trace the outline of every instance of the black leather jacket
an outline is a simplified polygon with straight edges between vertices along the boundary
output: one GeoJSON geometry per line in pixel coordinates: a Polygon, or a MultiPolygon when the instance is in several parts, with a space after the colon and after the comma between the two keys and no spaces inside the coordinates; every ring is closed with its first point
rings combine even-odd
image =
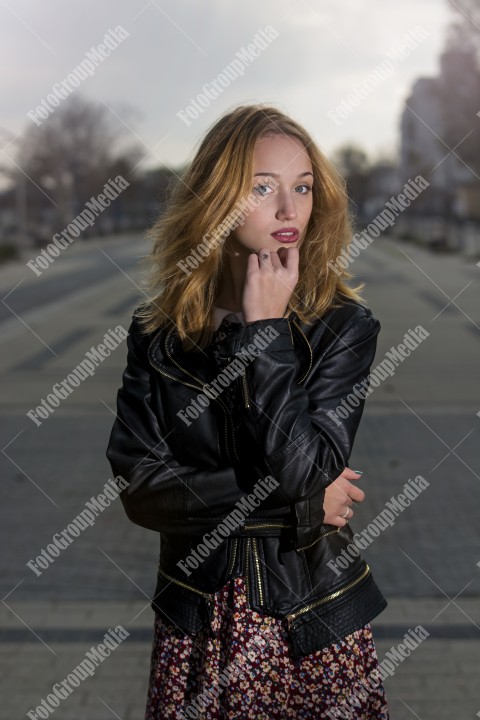
{"type": "Polygon", "coordinates": [[[135,313],[129,329],[127,365],[117,399],[117,416],[111,432],[107,453],[113,473],[129,482],[119,495],[130,521],[160,533],[160,555],[153,609],[191,636],[211,621],[215,593],[233,576],[246,576],[250,608],[283,619],[293,658],[309,654],[362,627],[382,611],[387,603],[360,555],[340,574],[330,564],[354,537],[349,524],[340,529],[323,523],[324,489],[347,467],[364,402],[342,421],[330,412],[368,375],[374,357],[380,324],[368,308],[349,300],[339,308],[330,310],[320,319],[306,326],[293,311],[288,317],[256,321],[237,328],[226,337],[220,353],[230,359],[268,327],[275,337],[234,381],[243,400],[234,419],[220,393],[187,425],[181,414],[218,375],[219,369],[209,352],[184,352],[174,328],[163,328],[149,335],[141,335],[135,313]],[[212,532],[261,478],[274,477],[278,485],[188,576],[179,564],[212,532]]]}

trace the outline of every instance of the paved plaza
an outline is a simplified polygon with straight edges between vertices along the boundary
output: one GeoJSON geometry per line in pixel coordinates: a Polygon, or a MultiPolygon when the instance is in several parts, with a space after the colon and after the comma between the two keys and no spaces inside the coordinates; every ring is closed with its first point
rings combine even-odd
{"type": "MultiPolygon", "coordinates": [[[[122,624],[130,635],[53,713],[58,720],[143,720],[154,618],[150,605],[158,557],[158,535],[129,522],[119,501],[114,503],[39,576],[27,565],[112,477],[104,452],[114,417],[115,399],[126,357],[126,343],[122,343],[39,427],[27,415],[112,327],[128,327],[132,311],[141,298],[139,259],[148,249],[140,236],[128,235],[71,245],[38,279],[22,261],[0,267],[1,387],[1,523],[4,550],[1,563],[0,650],[2,660],[0,718],[8,720],[25,717],[83,658],[92,645],[100,643],[108,629],[122,624]]],[[[361,485],[368,495],[351,522],[354,532],[363,530],[410,478],[422,475],[430,485],[363,553],[390,605],[372,624],[379,658],[401,643],[407,630],[421,624],[430,634],[385,680],[392,720],[472,720],[480,715],[480,553],[478,511],[480,504],[480,304],[479,299],[480,267],[457,254],[440,254],[391,238],[379,238],[356,259],[350,270],[366,282],[365,299],[382,325],[375,363],[380,362],[391,347],[400,344],[406,332],[421,324],[430,335],[369,397],[350,465],[364,471],[361,485]]]]}

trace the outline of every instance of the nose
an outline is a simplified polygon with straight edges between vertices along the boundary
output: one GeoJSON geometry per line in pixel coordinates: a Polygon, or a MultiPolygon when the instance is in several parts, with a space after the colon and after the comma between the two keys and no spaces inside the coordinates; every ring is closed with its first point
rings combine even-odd
{"type": "Polygon", "coordinates": [[[292,219],[296,217],[296,210],[295,203],[294,199],[289,191],[283,191],[278,194],[278,204],[276,214],[277,219],[285,218],[286,219],[292,219]]]}

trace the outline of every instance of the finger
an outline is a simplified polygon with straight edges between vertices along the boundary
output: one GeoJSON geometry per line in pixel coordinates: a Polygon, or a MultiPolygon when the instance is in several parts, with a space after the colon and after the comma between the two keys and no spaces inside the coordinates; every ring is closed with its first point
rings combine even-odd
{"type": "Polygon", "coordinates": [[[271,256],[270,251],[266,248],[260,248],[258,255],[260,262],[260,266],[262,263],[266,265],[270,264],[271,260],[271,256]]]}
{"type": "Polygon", "coordinates": [[[342,474],[334,483],[337,490],[343,497],[343,501],[346,505],[350,505],[354,502],[361,502],[365,499],[365,495],[364,491],[345,478],[342,474]]]}
{"type": "Polygon", "coordinates": [[[286,265],[288,254],[288,249],[282,245],[277,252],[277,254],[283,266],[286,267],[286,265]]]}
{"type": "Polygon", "coordinates": [[[273,269],[275,269],[283,267],[283,264],[277,252],[276,251],[272,251],[270,255],[271,262],[273,269]]]}
{"type": "Polygon", "coordinates": [[[288,247],[290,248],[285,248],[286,252],[285,267],[290,270],[297,270],[299,262],[299,251],[297,247],[288,247]]]}
{"type": "Polygon", "coordinates": [[[342,516],[338,516],[338,518],[335,524],[336,525],[340,527],[344,527],[348,524],[348,520],[345,518],[340,517],[342,516]]]}
{"type": "Polygon", "coordinates": [[[248,272],[253,273],[257,270],[259,270],[261,266],[262,260],[261,262],[259,253],[255,252],[251,252],[247,259],[247,268],[248,272]]]}
{"type": "Polygon", "coordinates": [[[341,474],[332,484],[338,497],[344,502],[348,500],[350,495],[350,491],[354,486],[341,474]]]}
{"type": "Polygon", "coordinates": [[[345,499],[346,504],[350,504],[353,502],[362,502],[365,498],[365,494],[363,490],[359,488],[355,485],[349,480],[348,480],[343,476],[337,486],[345,495],[346,501],[345,499]]]}
{"type": "Polygon", "coordinates": [[[362,502],[365,498],[365,492],[361,489],[353,485],[352,484],[350,490],[349,488],[349,493],[348,493],[353,502],[362,502]]]}
{"type": "MultiPolygon", "coordinates": [[[[287,248],[286,246],[282,246],[277,252],[277,254],[281,261],[283,268],[290,269],[289,260],[289,255],[291,254],[292,248],[287,248]]],[[[294,269],[298,272],[298,262],[294,269]]]]}
{"type": "Polygon", "coordinates": [[[345,467],[345,468],[341,474],[349,480],[357,480],[361,479],[362,475],[362,472],[356,471],[348,467],[345,467]]]}

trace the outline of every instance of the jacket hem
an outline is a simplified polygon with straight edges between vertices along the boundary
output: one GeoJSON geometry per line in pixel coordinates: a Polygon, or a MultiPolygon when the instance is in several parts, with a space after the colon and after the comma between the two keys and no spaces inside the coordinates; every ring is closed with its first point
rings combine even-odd
{"type": "Polygon", "coordinates": [[[311,611],[302,618],[295,621],[292,627],[287,630],[287,634],[292,650],[292,655],[296,659],[325,648],[352,633],[359,630],[381,613],[387,606],[387,602],[371,574],[361,585],[344,596],[311,611]]]}

